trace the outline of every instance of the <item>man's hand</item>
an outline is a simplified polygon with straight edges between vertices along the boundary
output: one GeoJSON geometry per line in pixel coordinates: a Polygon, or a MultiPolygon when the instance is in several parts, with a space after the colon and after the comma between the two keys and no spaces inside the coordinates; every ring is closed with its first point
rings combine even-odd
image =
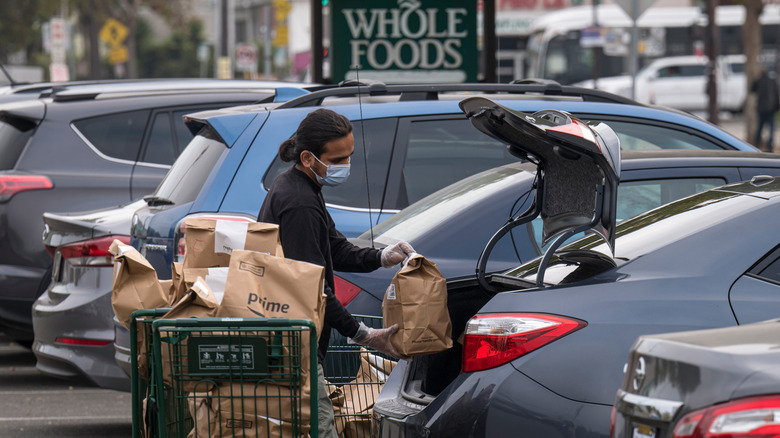
{"type": "Polygon", "coordinates": [[[348,343],[359,344],[372,348],[384,354],[400,359],[409,360],[411,357],[400,354],[390,342],[390,336],[398,331],[398,325],[394,324],[390,327],[383,329],[376,329],[368,327],[361,322],[357,334],[352,338],[348,338],[348,343]]]}
{"type": "Polygon", "coordinates": [[[390,268],[400,263],[415,252],[415,251],[409,243],[405,241],[400,241],[381,250],[381,265],[385,268],[390,268]]]}

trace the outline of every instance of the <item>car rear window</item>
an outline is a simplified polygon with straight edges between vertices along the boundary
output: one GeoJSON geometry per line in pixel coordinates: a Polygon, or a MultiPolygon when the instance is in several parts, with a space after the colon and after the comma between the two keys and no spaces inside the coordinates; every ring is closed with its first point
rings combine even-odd
{"type": "Polygon", "coordinates": [[[600,120],[610,126],[619,137],[622,150],[645,150],[680,149],[722,150],[724,148],[704,138],[683,130],[667,127],[630,121],[606,120],[600,120]]]}
{"type": "Polygon", "coordinates": [[[4,115],[0,115],[0,170],[6,170],[13,169],[27,142],[34,132],[35,123],[25,119],[4,115]]]}
{"type": "Polygon", "coordinates": [[[99,116],[72,122],[75,128],[89,144],[103,154],[109,157],[131,161],[136,161],[149,117],[150,110],[140,110],[99,116]]]}
{"type": "Polygon", "coordinates": [[[174,163],[154,194],[155,197],[168,200],[176,204],[181,204],[194,201],[212,170],[224,152],[228,150],[227,146],[216,136],[210,128],[205,127],[197,134],[174,163]]]}

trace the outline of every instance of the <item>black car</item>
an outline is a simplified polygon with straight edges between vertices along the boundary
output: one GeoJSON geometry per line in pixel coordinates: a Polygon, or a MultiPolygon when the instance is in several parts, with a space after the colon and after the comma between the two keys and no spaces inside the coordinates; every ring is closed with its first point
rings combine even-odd
{"type": "Polygon", "coordinates": [[[38,97],[9,102],[0,99],[0,325],[13,339],[29,342],[33,337],[31,317],[32,302],[46,290],[51,278],[52,258],[41,243],[42,215],[45,211],[63,212],[88,210],[127,203],[154,191],[176,157],[193,136],[182,122],[182,116],[193,111],[263,101],[273,101],[279,86],[289,86],[297,95],[306,92],[293,84],[192,79],[127,81],[96,84],[69,85],[44,89],[38,97]]]}
{"type": "MultiPolygon", "coordinates": [[[[625,353],[639,335],[731,326],[769,319],[780,314],[780,231],[775,222],[780,212],[780,179],[758,175],[747,182],[728,185],[695,194],[623,221],[613,230],[611,192],[616,177],[608,167],[597,165],[584,173],[592,192],[583,191],[571,171],[555,172],[541,160],[540,188],[544,191],[516,224],[520,225],[541,213],[543,221],[561,216],[544,214],[575,202],[581,214],[571,215],[570,225],[544,237],[551,242],[543,256],[501,274],[478,273],[477,277],[449,282],[449,308],[455,345],[450,351],[399,362],[376,401],[373,413],[376,436],[485,436],[608,437],[614,397],[623,380],[625,353]],[[583,229],[596,231],[591,235],[560,248],[565,239],[583,229]],[[583,196],[569,197],[578,190],[583,196]]],[[[470,111],[474,124],[497,137],[509,139],[521,128],[522,115],[496,106],[478,104],[486,111],[470,111]]],[[[537,147],[546,148],[548,163],[559,148],[560,166],[568,160],[598,163],[585,153],[571,150],[577,144],[548,134],[538,136],[537,147]]],[[[510,147],[524,154],[529,142],[510,141],[510,147]]]]}
{"type": "Polygon", "coordinates": [[[711,438],[727,436],[750,437],[778,436],[780,429],[780,318],[751,324],[717,329],[673,333],[640,337],[631,348],[624,381],[615,401],[612,438],[711,438]]]}

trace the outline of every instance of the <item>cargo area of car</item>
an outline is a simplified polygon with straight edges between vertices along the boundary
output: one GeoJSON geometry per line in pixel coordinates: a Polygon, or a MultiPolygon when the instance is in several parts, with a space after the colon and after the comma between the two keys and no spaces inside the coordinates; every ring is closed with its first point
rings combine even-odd
{"type": "MultiPolygon", "coordinates": [[[[439,395],[461,372],[463,347],[461,338],[468,322],[495,294],[484,290],[475,279],[448,282],[448,306],[452,327],[453,347],[445,351],[436,354],[416,356],[409,362],[402,392],[404,398],[414,403],[425,405],[429,403],[439,395]]],[[[511,287],[493,284],[499,291],[515,289],[511,287]]]]}

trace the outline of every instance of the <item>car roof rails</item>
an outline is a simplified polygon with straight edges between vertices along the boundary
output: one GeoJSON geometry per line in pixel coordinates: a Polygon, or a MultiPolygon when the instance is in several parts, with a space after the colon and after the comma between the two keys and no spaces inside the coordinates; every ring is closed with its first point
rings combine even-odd
{"type": "Polygon", "coordinates": [[[355,97],[359,95],[397,95],[400,101],[410,101],[439,100],[440,95],[446,93],[466,93],[532,95],[576,97],[586,101],[638,105],[643,105],[631,99],[603,91],[580,87],[564,86],[555,81],[540,79],[526,79],[507,84],[493,83],[457,83],[435,84],[397,84],[389,85],[381,82],[363,79],[359,81],[345,81],[336,86],[321,89],[291,100],[279,106],[278,108],[292,108],[312,106],[321,106],[326,98],[343,97],[355,97]]]}

